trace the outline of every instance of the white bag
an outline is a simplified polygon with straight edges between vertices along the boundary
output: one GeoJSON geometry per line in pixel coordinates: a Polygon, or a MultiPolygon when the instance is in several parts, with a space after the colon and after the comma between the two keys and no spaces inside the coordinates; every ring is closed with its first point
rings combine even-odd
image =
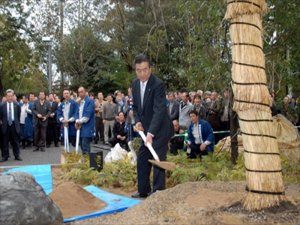
{"type": "Polygon", "coordinates": [[[120,147],[119,143],[117,143],[106,156],[104,160],[105,163],[114,162],[114,161],[123,160],[125,159],[127,155],[127,151],[120,147]]]}
{"type": "Polygon", "coordinates": [[[131,164],[134,165],[136,165],[137,161],[137,157],[136,153],[131,144],[132,144],[130,140],[128,143],[128,144],[130,151],[127,155],[128,159],[129,159],[131,164]]]}

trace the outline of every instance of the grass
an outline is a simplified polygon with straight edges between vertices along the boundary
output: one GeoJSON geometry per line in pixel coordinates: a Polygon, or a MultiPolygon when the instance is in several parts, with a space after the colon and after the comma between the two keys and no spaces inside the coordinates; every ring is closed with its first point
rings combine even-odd
{"type": "MultiPolygon", "coordinates": [[[[181,152],[176,156],[168,155],[167,161],[168,160],[176,163],[177,167],[174,171],[167,171],[167,186],[172,187],[181,183],[193,181],[201,181],[205,180],[212,181],[241,181],[245,180],[244,158],[242,154],[239,155],[236,165],[232,165],[230,159],[230,152],[224,151],[219,152],[216,148],[215,154],[204,156],[202,160],[198,159],[187,159],[185,152],[181,152]]],[[[69,181],[73,181],[80,184],[87,185],[91,184],[102,187],[120,187],[126,190],[131,190],[136,188],[137,180],[136,166],[130,164],[129,159],[105,164],[103,170],[100,172],[89,168],[89,161],[87,157],[83,159],[80,156],[73,153],[70,153],[65,155],[67,163],[63,167],[63,178],[69,181]],[[80,160],[85,162],[75,166],[74,164],[80,160]]],[[[285,183],[300,183],[300,164],[293,162],[282,156],[282,162],[283,178],[285,183]]]]}

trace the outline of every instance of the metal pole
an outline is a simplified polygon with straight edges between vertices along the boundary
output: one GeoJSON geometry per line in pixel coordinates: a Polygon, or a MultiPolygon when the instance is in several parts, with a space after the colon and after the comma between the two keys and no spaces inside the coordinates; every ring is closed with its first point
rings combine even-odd
{"type": "Polygon", "coordinates": [[[51,40],[48,44],[48,87],[49,93],[52,93],[52,59],[51,54],[52,56],[52,43],[51,40]]]}

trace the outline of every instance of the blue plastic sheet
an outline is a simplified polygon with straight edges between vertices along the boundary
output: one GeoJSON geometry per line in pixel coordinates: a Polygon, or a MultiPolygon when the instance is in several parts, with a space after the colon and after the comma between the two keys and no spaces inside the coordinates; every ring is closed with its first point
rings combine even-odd
{"type": "MultiPolygon", "coordinates": [[[[113,194],[96,187],[96,186],[91,185],[84,188],[84,189],[93,195],[97,198],[105,202],[108,205],[103,209],[93,213],[85,215],[79,215],[75,217],[64,219],[64,223],[80,220],[82,220],[94,217],[110,214],[123,211],[138,204],[143,201],[134,199],[119,195],[113,194]]],[[[26,166],[10,169],[6,171],[6,173],[19,172],[23,172],[31,174],[42,187],[47,195],[52,192],[52,180],[51,165],[34,165],[32,166],[26,166]]]]}
{"type": "Polygon", "coordinates": [[[19,172],[23,172],[31,174],[35,179],[37,183],[41,185],[47,195],[52,192],[52,178],[51,165],[34,165],[30,166],[26,166],[9,169],[6,173],[19,172]]]}
{"type": "Polygon", "coordinates": [[[119,195],[113,194],[109,192],[102,190],[92,185],[90,186],[86,186],[84,189],[92,194],[97,198],[105,202],[106,202],[107,206],[103,209],[99,211],[90,214],[78,216],[70,218],[64,220],[65,223],[74,221],[78,220],[82,220],[94,217],[110,214],[123,211],[138,204],[142,202],[141,200],[138,200],[119,195]]]}

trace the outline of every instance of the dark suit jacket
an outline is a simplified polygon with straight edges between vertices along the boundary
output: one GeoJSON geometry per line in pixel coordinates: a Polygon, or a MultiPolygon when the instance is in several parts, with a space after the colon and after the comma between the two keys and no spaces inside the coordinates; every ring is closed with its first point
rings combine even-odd
{"type": "Polygon", "coordinates": [[[136,122],[141,122],[143,126],[145,134],[148,132],[154,135],[153,144],[154,149],[158,149],[166,145],[174,132],[172,123],[168,113],[167,102],[165,92],[165,86],[163,82],[158,78],[152,74],[149,79],[146,86],[144,96],[143,106],[141,105],[140,86],[140,82],[138,79],[134,80],[132,84],[133,100],[133,108],[136,122]]]}
{"type": "MultiPolygon", "coordinates": [[[[6,133],[7,132],[8,124],[8,115],[7,106],[7,102],[4,102],[0,107],[0,119],[2,122],[2,133],[6,133]]],[[[15,102],[13,103],[14,111],[14,122],[17,134],[18,133],[20,133],[20,119],[21,109],[19,105],[15,102]]]]}
{"type": "Polygon", "coordinates": [[[41,122],[42,126],[47,126],[48,122],[48,118],[51,113],[51,109],[49,101],[47,101],[45,100],[43,105],[41,105],[40,100],[36,100],[33,104],[32,110],[33,114],[33,123],[35,127],[39,122],[40,124],[41,122]],[[39,114],[40,114],[44,117],[45,115],[47,119],[44,121],[43,121],[36,116],[39,114]]]}
{"type": "Polygon", "coordinates": [[[179,118],[179,110],[180,104],[179,102],[175,100],[173,104],[172,111],[171,109],[170,117],[172,121],[174,120],[178,120],[179,118]]]}
{"type": "Polygon", "coordinates": [[[50,102],[49,101],[50,109],[51,113],[50,114],[54,113],[55,114],[53,118],[49,116],[48,120],[49,121],[47,122],[52,124],[57,122],[57,117],[58,103],[56,102],[52,102],[52,107],[50,102]]]}

